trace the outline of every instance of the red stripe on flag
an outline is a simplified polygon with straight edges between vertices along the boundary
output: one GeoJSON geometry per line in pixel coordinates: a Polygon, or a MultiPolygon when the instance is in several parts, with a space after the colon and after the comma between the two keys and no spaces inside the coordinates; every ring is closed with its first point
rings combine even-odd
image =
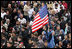
{"type": "MultiPolygon", "coordinates": [[[[34,32],[40,29],[41,28],[43,27],[41,27],[33,31],[32,29],[32,32],[34,32]]],[[[47,24],[46,22],[43,26],[46,24],[47,24]]]]}
{"type": "MultiPolygon", "coordinates": [[[[48,18],[48,15],[46,16],[46,18],[43,19],[43,20],[37,23],[35,25],[32,26],[32,32],[34,32],[41,28],[41,27],[48,23],[48,19],[45,19],[48,18]],[[41,24],[39,24],[40,22],[41,24]],[[38,24],[39,24],[39,25],[38,24]],[[37,26],[38,25],[38,26],[37,26]],[[35,27],[36,26],[36,27],[35,27]]],[[[38,20],[36,21],[37,22],[38,20]]],[[[33,23],[34,24],[34,23],[33,23]]]]}
{"type": "MultiPolygon", "coordinates": [[[[44,18],[46,19],[44,19],[41,21],[40,21],[32,26],[32,27],[38,24],[40,25],[42,25],[38,23],[40,23],[44,21],[44,22],[48,20],[49,19],[44,18]]],[[[38,26],[37,25],[37,27],[38,27],[38,26]]]]}
{"type": "Polygon", "coordinates": [[[44,19],[40,20],[42,19],[39,19],[35,21],[34,20],[33,26],[45,20],[46,19],[48,19],[48,14],[44,19]],[[34,23],[37,22],[36,24],[34,23]],[[38,21],[39,21],[39,22],[38,23],[38,21]]]}

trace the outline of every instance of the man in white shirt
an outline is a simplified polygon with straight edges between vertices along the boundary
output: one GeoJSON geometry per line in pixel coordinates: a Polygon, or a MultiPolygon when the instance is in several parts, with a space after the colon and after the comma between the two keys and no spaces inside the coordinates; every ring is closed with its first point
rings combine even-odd
{"type": "Polygon", "coordinates": [[[1,18],[4,19],[4,15],[6,15],[6,12],[5,14],[4,9],[1,9],[1,18]]]}
{"type": "Polygon", "coordinates": [[[22,24],[26,23],[26,19],[24,17],[23,19],[23,14],[20,14],[20,18],[18,18],[18,21],[22,24]]]}
{"type": "Polygon", "coordinates": [[[31,21],[32,14],[34,10],[35,9],[31,6],[30,10],[28,12],[29,18],[31,21]]]}

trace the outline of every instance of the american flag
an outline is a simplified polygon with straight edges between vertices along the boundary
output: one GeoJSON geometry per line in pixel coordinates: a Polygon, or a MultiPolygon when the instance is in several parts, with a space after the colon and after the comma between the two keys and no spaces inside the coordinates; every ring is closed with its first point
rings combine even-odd
{"type": "Polygon", "coordinates": [[[45,4],[36,15],[34,18],[33,24],[32,27],[32,32],[34,32],[38,30],[44,26],[44,25],[48,23],[48,15],[47,6],[45,4]]]}

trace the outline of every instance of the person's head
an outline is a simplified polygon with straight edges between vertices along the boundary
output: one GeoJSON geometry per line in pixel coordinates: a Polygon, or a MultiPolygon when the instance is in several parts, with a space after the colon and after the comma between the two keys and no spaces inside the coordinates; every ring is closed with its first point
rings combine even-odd
{"type": "Polygon", "coordinates": [[[6,13],[8,16],[10,14],[9,10],[7,10],[6,13]]]}
{"type": "Polygon", "coordinates": [[[10,19],[6,19],[6,22],[7,24],[10,23],[10,19]]]}
{"type": "Polygon", "coordinates": [[[62,45],[62,41],[59,41],[59,45],[63,46],[62,45]]]}
{"type": "Polygon", "coordinates": [[[21,12],[21,10],[19,8],[17,12],[20,14],[21,12]]]}
{"type": "Polygon", "coordinates": [[[34,2],[33,7],[37,7],[37,5],[39,4],[35,3],[34,2]]]}
{"type": "Polygon", "coordinates": [[[34,10],[32,14],[35,15],[36,13],[34,10]]]}
{"type": "Polygon", "coordinates": [[[60,24],[62,22],[58,20],[57,23],[60,24]]]}
{"type": "Polygon", "coordinates": [[[39,37],[38,35],[38,40],[41,40],[42,38],[41,34],[39,37]]]}
{"type": "Polygon", "coordinates": [[[21,30],[24,31],[25,31],[25,28],[23,26],[21,30]]]}
{"type": "Polygon", "coordinates": [[[6,32],[6,28],[4,27],[2,27],[2,32],[5,33],[6,32]]]}
{"type": "Polygon", "coordinates": [[[36,38],[38,37],[38,33],[36,31],[34,34],[35,39],[36,38]]]}
{"type": "Polygon", "coordinates": [[[60,30],[60,34],[62,34],[62,30],[60,30]]]}
{"type": "Polygon", "coordinates": [[[22,19],[23,18],[23,14],[20,14],[20,18],[22,19]]]}
{"type": "Polygon", "coordinates": [[[15,37],[16,35],[17,34],[13,32],[12,35],[13,36],[15,37]]]}
{"type": "Polygon", "coordinates": [[[32,44],[32,40],[30,38],[28,41],[29,44],[32,44]]]}
{"type": "Polygon", "coordinates": [[[44,43],[45,47],[49,46],[48,45],[47,39],[44,43]]]}
{"type": "Polygon", "coordinates": [[[68,27],[68,23],[66,23],[65,26],[68,27]]]}
{"type": "Polygon", "coordinates": [[[10,36],[9,41],[9,42],[13,42],[13,40],[10,36]]]}
{"type": "Polygon", "coordinates": [[[45,4],[44,1],[43,3],[42,1],[42,8],[45,4]]]}
{"type": "Polygon", "coordinates": [[[4,8],[1,8],[1,12],[3,13],[4,12],[4,8]]]}
{"type": "Polygon", "coordinates": [[[71,44],[69,42],[67,45],[67,48],[71,48],[71,44]]]}
{"type": "Polygon", "coordinates": [[[58,4],[55,4],[56,9],[58,6],[58,4]]]}
{"type": "Polygon", "coordinates": [[[52,34],[53,35],[55,35],[55,31],[53,29],[52,34]]]}
{"type": "Polygon", "coordinates": [[[37,3],[42,3],[39,1],[37,1],[37,3]]]}
{"type": "Polygon", "coordinates": [[[34,48],[38,48],[38,45],[36,44],[35,43],[34,48]]]}
{"type": "Polygon", "coordinates": [[[43,30],[46,30],[46,26],[43,26],[43,30]]]}
{"type": "Polygon", "coordinates": [[[34,37],[34,34],[31,34],[31,37],[34,37]]]}
{"type": "Polygon", "coordinates": [[[61,4],[61,1],[58,1],[59,4],[61,4]]]}
{"type": "Polygon", "coordinates": [[[8,8],[11,8],[11,4],[8,4],[8,8]]]}
{"type": "Polygon", "coordinates": [[[59,30],[60,30],[60,26],[57,26],[56,29],[59,30]]]}
{"type": "Polygon", "coordinates": [[[54,25],[55,24],[54,21],[51,21],[51,24],[54,25]]]}
{"type": "Polygon", "coordinates": [[[16,21],[16,25],[20,25],[20,22],[18,21],[16,21]]]}
{"type": "Polygon", "coordinates": [[[12,1],[12,3],[15,3],[15,1],[12,1]]]}
{"type": "Polygon", "coordinates": [[[1,21],[1,26],[3,26],[3,21],[1,21]]]}
{"type": "Polygon", "coordinates": [[[70,32],[68,36],[69,36],[70,39],[71,37],[71,33],[70,32]]]}
{"type": "Polygon", "coordinates": [[[29,6],[30,5],[30,1],[27,1],[26,4],[27,5],[29,6]]]}
{"type": "Polygon", "coordinates": [[[66,36],[65,34],[65,40],[69,39],[68,38],[67,34],[66,36]]]}
{"type": "Polygon", "coordinates": [[[62,3],[65,3],[65,1],[62,1],[62,3]]]}
{"type": "Polygon", "coordinates": [[[54,3],[57,3],[57,1],[54,1],[54,3]]]}
{"type": "Polygon", "coordinates": [[[17,41],[22,41],[22,37],[20,36],[18,36],[17,41]]]}
{"type": "Polygon", "coordinates": [[[17,10],[18,9],[14,8],[13,12],[17,12],[17,10]]]}
{"type": "Polygon", "coordinates": [[[8,48],[12,47],[12,43],[11,42],[7,42],[7,46],[8,48]]]}
{"type": "Polygon", "coordinates": [[[55,21],[58,21],[58,17],[55,17],[55,21]]]}
{"type": "Polygon", "coordinates": [[[42,35],[44,35],[44,31],[43,30],[42,35]]]}
{"type": "Polygon", "coordinates": [[[2,37],[2,40],[5,40],[6,39],[5,35],[0,36],[2,37]]]}

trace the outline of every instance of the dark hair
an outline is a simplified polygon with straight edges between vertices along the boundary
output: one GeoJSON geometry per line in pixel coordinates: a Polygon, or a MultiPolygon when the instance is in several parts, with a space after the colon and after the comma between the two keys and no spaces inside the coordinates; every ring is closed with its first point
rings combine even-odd
{"type": "Polygon", "coordinates": [[[21,35],[20,37],[19,35],[18,38],[22,39],[21,35]]]}
{"type": "Polygon", "coordinates": [[[55,6],[58,6],[58,4],[55,4],[55,6]]]}
{"type": "Polygon", "coordinates": [[[2,29],[6,31],[6,29],[3,25],[2,29]]]}

